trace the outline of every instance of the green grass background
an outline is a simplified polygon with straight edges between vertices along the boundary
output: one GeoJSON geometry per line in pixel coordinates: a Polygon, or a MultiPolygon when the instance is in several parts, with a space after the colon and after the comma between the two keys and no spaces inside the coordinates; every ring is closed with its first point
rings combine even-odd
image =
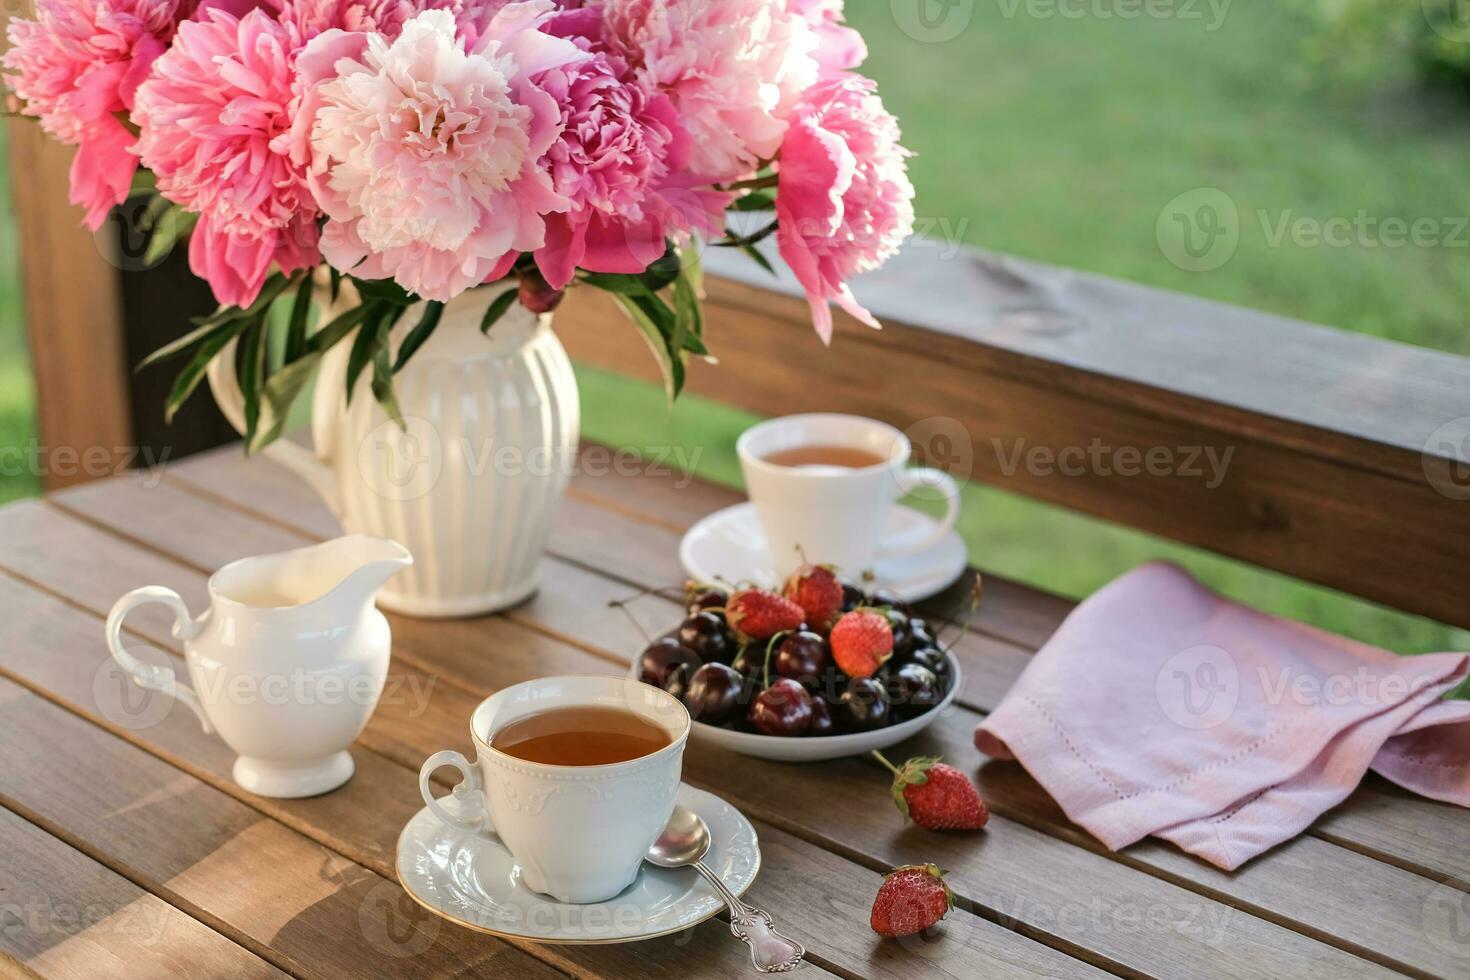
{"type": "MultiPolygon", "coordinates": [[[[1344,248],[1273,245],[1262,224],[1290,217],[1452,218],[1470,214],[1470,110],[1413,87],[1394,51],[1384,50],[1382,71],[1351,85],[1303,69],[1300,45],[1309,28],[1290,11],[1266,4],[1231,3],[1216,31],[1205,20],[1032,16],[1054,7],[1017,0],[974,0],[968,26],[944,43],[926,43],[904,34],[884,0],[853,0],[848,19],[867,36],[873,53],[866,67],[904,126],[922,218],[972,244],[1467,355],[1470,341],[1462,316],[1470,306],[1469,249],[1454,246],[1389,248],[1366,241],[1344,248]],[[1240,248],[1222,269],[1188,273],[1165,261],[1154,236],[1159,213],[1177,194],[1206,185],[1229,193],[1241,214],[1240,248]]],[[[1467,633],[983,486],[966,488],[961,526],[974,560],[984,567],[1067,595],[1081,596],[1149,557],[1181,561],[1214,586],[1247,602],[1404,652],[1470,648],[1467,633]]],[[[658,389],[580,367],[586,437],[621,445],[699,447],[699,475],[738,487],[733,440],[756,417],[689,395],[668,412],[658,389]]],[[[22,445],[33,436],[32,396],[21,343],[13,225],[7,203],[0,231],[0,445],[22,445]]],[[[37,492],[35,479],[0,476],[0,501],[37,492]]]]}

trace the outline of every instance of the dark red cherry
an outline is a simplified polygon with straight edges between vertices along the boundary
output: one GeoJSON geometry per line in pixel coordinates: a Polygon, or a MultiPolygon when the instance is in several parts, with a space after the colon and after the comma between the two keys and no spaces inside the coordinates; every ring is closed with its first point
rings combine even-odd
{"type": "Polygon", "coordinates": [[[742,711],[747,680],[729,666],[717,663],[706,663],[693,673],[684,697],[684,702],[693,720],[715,725],[719,725],[731,721],[742,711]]]}
{"type": "Polygon", "coordinates": [[[913,640],[909,617],[901,611],[895,608],[890,608],[886,614],[890,625],[893,638],[893,657],[901,661],[908,658],[913,648],[913,640]]]}
{"type": "Polygon", "coordinates": [[[813,718],[812,700],[804,688],[795,681],[785,677],[773,681],[770,687],[756,696],[750,711],[749,720],[759,732],[769,736],[782,737],[798,737],[807,733],[813,718]]]}
{"type": "Polygon", "coordinates": [[[932,670],[915,663],[910,663],[898,668],[887,680],[887,691],[891,709],[901,717],[912,717],[925,712],[937,705],[942,698],[941,682],[932,670]]]}
{"type": "Polygon", "coordinates": [[[840,611],[846,612],[866,604],[868,598],[863,591],[854,585],[843,583],[843,599],[840,611]]]}
{"type": "Polygon", "coordinates": [[[798,631],[787,636],[778,644],[772,664],[774,674],[796,680],[810,689],[825,667],[832,663],[831,654],[826,640],[816,633],[808,631],[798,631]]]}
{"type": "Polygon", "coordinates": [[[908,626],[913,648],[915,650],[939,645],[927,621],[917,617],[910,617],[908,626]]]}
{"type": "Polygon", "coordinates": [[[680,644],[676,639],[665,637],[650,644],[638,657],[638,678],[644,683],[668,690],[671,680],[679,679],[679,692],[675,694],[680,697],[689,677],[704,663],[697,654],[680,644]]]}
{"type": "Polygon", "coordinates": [[[681,623],[677,634],[679,642],[699,655],[704,662],[717,662],[728,663],[735,653],[734,643],[727,631],[723,616],[705,610],[690,616],[681,623]]]}
{"type": "Polygon", "coordinates": [[[850,731],[871,731],[886,726],[890,719],[889,705],[884,686],[877,678],[853,678],[840,699],[838,719],[842,727],[850,731]]]}
{"type": "Polygon", "coordinates": [[[949,662],[944,652],[936,647],[928,647],[915,650],[911,657],[911,662],[929,669],[941,678],[947,677],[949,673],[949,662]]]}
{"type": "Polygon", "coordinates": [[[838,734],[837,726],[828,703],[818,696],[812,700],[812,718],[806,734],[810,737],[817,737],[838,734]]]}

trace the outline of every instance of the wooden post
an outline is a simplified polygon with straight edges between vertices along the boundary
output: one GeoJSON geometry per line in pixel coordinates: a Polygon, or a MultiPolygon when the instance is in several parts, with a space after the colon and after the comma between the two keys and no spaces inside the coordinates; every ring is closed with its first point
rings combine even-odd
{"type": "Polygon", "coordinates": [[[135,376],[131,368],[151,351],[188,331],[190,317],[211,312],[216,307],[208,286],[190,273],[185,249],[179,248],[156,264],[142,263],[145,239],[130,223],[138,213],[137,201],[115,210],[95,236],[82,225],[82,210],[69,202],[69,169],[73,151],[47,136],[34,119],[12,118],[9,123],[12,192],[17,219],[27,328],[36,382],[41,473],[48,491],[105,476],[119,469],[168,461],[237,438],[204,389],[198,392],[168,426],[163,421],[163,405],[177,365],[164,365],[135,376]]]}
{"type": "Polygon", "coordinates": [[[8,132],[12,193],[17,220],[26,321],[35,380],[43,481],[48,490],[101,477],[128,463],[134,441],[118,273],[81,222],[82,212],[68,202],[68,172],[73,151],[48,137],[34,120],[10,119],[8,132]]]}

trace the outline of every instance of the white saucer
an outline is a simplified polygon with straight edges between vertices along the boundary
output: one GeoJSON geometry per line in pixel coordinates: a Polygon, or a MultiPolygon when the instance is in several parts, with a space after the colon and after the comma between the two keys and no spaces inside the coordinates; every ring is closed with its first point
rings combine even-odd
{"type": "MultiPolygon", "coordinates": [[[[779,577],[769,555],[767,545],[752,502],[729,506],[702,519],[685,534],[680,544],[680,559],[687,574],[698,582],[749,581],[768,586],[779,585],[779,577]]],[[[870,589],[886,588],[914,603],[943,591],[964,573],[968,563],[965,544],[957,532],[952,532],[930,548],[878,561],[870,589]]],[[[920,539],[932,531],[938,521],[903,504],[892,507],[884,538],[920,539]]],[[[842,570],[849,577],[856,577],[854,572],[842,570]]],[[[821,562],[820,556],[811,556],[811,560],[821,562]]]]}
{"type": "MultiPolygon", "coordinates": [[[[405,827],[398,840],[396,866],[399,880],[410,896],[429,911],[473,930],[504,937],[562,944],[605,944],[637,941],[675,933],[707,920],[726,906],[710,885],[693,869],[659,869],[646,864],[633,884],[618,897],[602,903],[580,905],[559,903],[524,886],[511,854],[494,835],[450,829],[424,807],[405,827]]],[[[713,843],[706,862],[738,896],[754,881],[761,862],[757,833],[749,821],[734,807],[710,793],[681,784],[676,801],[698,813],[709,826],[713,843]]]]}

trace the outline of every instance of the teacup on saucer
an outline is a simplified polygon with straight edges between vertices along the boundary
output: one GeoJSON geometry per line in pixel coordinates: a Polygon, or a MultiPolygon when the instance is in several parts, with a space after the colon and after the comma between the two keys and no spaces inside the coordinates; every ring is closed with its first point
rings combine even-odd
{"type": "MultiPolygon", "coordinates": [[[[687,575],[699,582],[754,582],[770,586],[783,580],[771,555],[753,505],[747,502],[722,509],[702,519],[682,537],[679,556],[687,575]]],[[[943,591],[963,574],[967,566],[967,548],[957,532],[951,531],[925,549],[880,559],[873,570],[873,579],[863,587],[887,589],[914,603],[943,591]]],[[[939,523],[927,515],[902,505],[894,505],[888,511],[885,535],[891,539],[920,539],[930,534],[939,523]]],[[[826,562],[827,557],[809,552],[810,560],[826,562]]],[[[857,575],[840,568],[838,572],[856,580],[857,575]]]]}
{"type": "MultiPolygon", "coordinates": [[[[410,896],[429,911],[468,928],[498,936],[564,944],[605,944],[637,941],[678,932],[709,919],[725,907],[713,888],[691,869],[661,869],[645,864],[630,887],[608,901],[588,904],[562,904],[527,887],[508,849],[492,834],[455,829],[440,820],[425,807],[404,828],[397,843],[397,876],[410,896]]],[[[737,809],[713,794],[680,784],[676,801],[702,816],[711,830],[712,846],[706,862],[736,895],[744,893],[759,872],[761,857],[756,829],[737,809]]]]}

